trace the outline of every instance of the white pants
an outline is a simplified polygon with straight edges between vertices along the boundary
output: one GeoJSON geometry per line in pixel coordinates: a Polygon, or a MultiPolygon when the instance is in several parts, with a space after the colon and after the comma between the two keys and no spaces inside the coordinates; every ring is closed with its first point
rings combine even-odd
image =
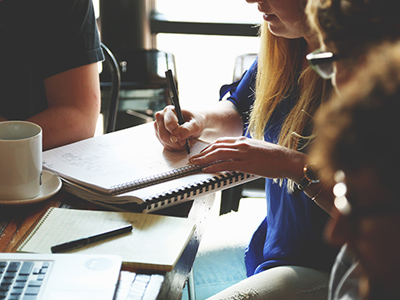
{"type": "Polygon", "coordinates": [[[207,299],[210,300],[242,300],[246,299],[289,300],[327,300],[328,291],[329,273],[307,268],[295,266],[283,266],[279,267],[275,267],[252,276],[207,299]]]}

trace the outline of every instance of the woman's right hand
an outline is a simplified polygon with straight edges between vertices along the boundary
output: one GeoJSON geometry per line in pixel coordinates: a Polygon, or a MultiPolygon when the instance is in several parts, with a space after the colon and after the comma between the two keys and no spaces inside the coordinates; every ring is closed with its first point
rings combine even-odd
{"type": "Polygon", "coordinates": [[[155,120],[154,124],[157,137],[164,147],[169,150],[179,151],[185,149],[184,147],[187,138],[189,141],[189,146],[192,139],[200,136],[204,129],[205,120],[203,115],[197,112],[189,111],[182,109],[182,112],[185,123],[181,125],[179,125],[177,116],[173,105],[168,105],[163,110],[156,113],[155,116],[155,120]]]}

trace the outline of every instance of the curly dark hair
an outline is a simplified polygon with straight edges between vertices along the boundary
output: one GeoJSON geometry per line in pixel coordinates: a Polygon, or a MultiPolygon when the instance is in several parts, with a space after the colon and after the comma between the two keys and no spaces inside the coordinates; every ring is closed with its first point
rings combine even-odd
{"type": "Polygon", "coordinates": [[[363,66],[341,92],[341,94],[337,95],[322,108],[316,118],[317,133],[318,137],[315,142],[311,151],[311,158],[324,169],[331,177],[335,171],[340,170],[347,172],[358,171],[367,166],[372,167],[388,186],[397,187],[399,181],[400,159],[399,151],[400,137],[400,42],[392,44],[384,44],[372,49],[367,55],[363,66]]]}
{"type": "Polygon", "coordinates": [[[323,41],[329,51],[340,54],[345,54],[353,58],[365,53],[372,46],[387,41],[394,41],[400,39],[400,19],[398,9],[398,1],[394,0],[308,0],[307,11],[311,24],[319,30],[323,41]]]}

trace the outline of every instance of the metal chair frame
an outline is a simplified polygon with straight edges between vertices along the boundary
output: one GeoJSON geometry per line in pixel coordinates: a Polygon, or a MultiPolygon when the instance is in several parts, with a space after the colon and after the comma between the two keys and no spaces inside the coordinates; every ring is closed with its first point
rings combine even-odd
{"type": "Polygon", "coordinates": [[[108,109],[107,118],[104,119],[105,124],[104,128],[104,132],[107,133],[115,131],[116,121],[118,109],[119,99],[119,95],[121,83],[121,77],[118,63],[114,55],[108,47],[101,42],[101,47],[105,56],[105,62],[110,71],[111,75],[111,83],[110,100],[108,104],[108,109]]]}

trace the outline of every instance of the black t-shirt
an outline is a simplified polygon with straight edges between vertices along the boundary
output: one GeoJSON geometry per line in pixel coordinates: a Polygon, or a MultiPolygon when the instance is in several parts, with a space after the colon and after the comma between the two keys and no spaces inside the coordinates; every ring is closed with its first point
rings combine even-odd
{"type": "Polygon", "coordinates": [[[4,0],[0,5],[0,115],[8,119],[25,119],[46,109],[47,103],[44,87],[44,79],[56,74],[81,66],[103,60],[103,54],[101,50],[98,33],[91,0],[4,0]]]}

